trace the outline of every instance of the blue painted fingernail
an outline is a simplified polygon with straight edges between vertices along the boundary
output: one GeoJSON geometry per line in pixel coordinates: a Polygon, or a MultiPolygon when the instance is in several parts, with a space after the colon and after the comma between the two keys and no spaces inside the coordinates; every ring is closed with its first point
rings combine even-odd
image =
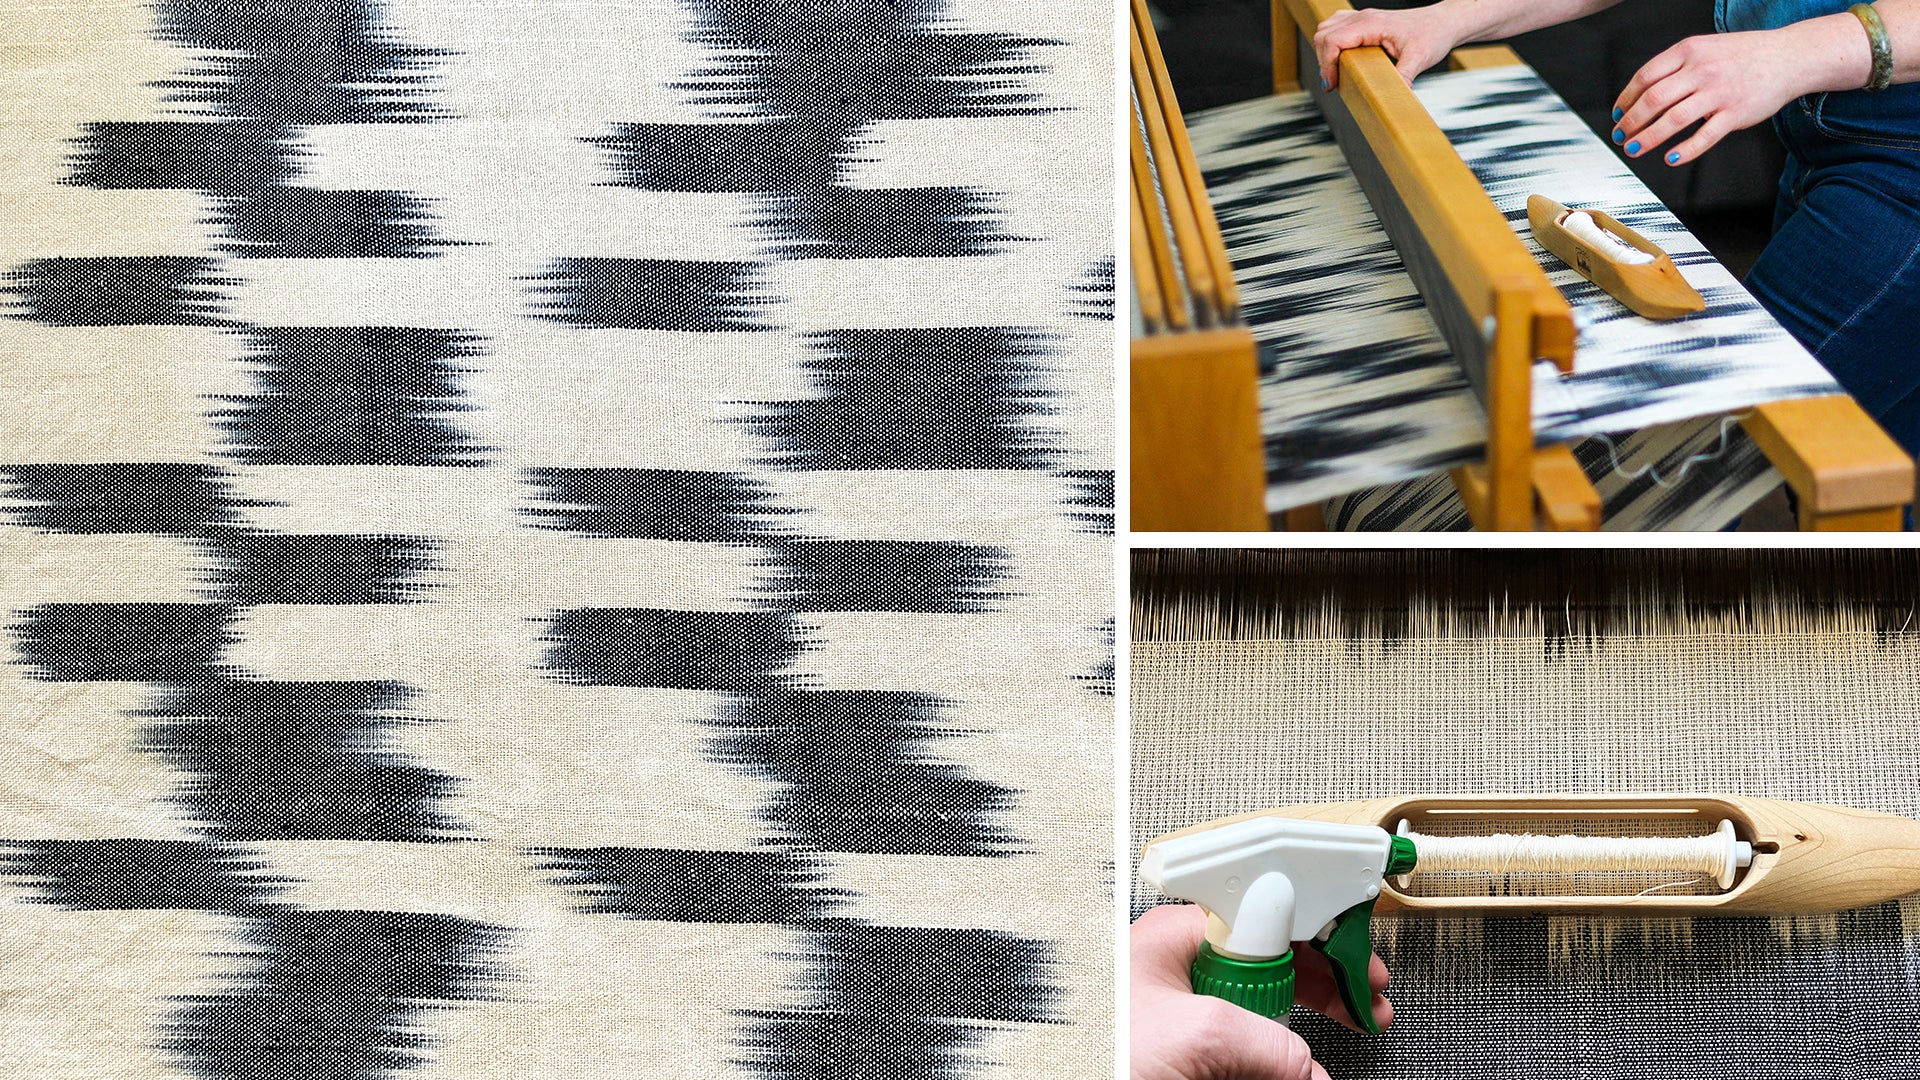
{"type": "Polygon", "coordinates": [[[1638,154],[1641,145],[1636,141],[1627,144],[1626,149],[1626,153],[1630,155],[1638,154]]]}
{"type": "Polygon", "coordinates": [[[1616,107],[1612,110],[1611,119],[1616,122],[1622,119],[1624,114],[1622,108],[1616,107]]]}
{"type": "Polygon", "coordinates": [[[1625,138],[1623,130],[1617,128],[1612,131],[1612,140],[1617,144],[1623,142],[1625,138]]]}
{"type": "Polygon", "coordinates": [[[1321,80],[1321,85],[1323,92],[1330,90],[1330,81],[1323,77],[1321,80]]]}
{"type": "Polygon", "coordinates": [[[1667,155],[1667,163],[1671,165],[1679,162],[1681,155],[1677,152],[1672,152],[1667,155]]]}

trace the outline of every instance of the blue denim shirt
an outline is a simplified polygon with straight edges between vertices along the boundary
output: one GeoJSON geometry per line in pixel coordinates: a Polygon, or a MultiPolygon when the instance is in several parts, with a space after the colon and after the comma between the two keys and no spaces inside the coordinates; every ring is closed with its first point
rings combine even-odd
{"type": "Polygon", "coordinates": [[[1722,32],[1734,32],[1773,29],[1808,19],[1846,11],[1857,0],[1715,0],[1715,27],[1722,32]]]}

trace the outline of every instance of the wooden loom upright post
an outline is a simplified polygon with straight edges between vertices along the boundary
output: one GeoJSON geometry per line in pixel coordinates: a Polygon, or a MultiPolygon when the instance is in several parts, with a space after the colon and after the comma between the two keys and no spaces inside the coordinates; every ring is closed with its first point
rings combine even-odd
{"type": "Polygon", "coordinates": [[[1275,94],[1291,92],[1299,89],[1298,52],[1295,42],[1298,29],[1286,6],[1287,0],[1271,0],[1271,22],[1273,90],[1275,94]]]}
{"type": "Polygon", "coordinates": [[[1473,521],[1482,528],[1503,531],[1527,530],[1533,527],[1533,446],[1531,396],[1532,360],[1530,328],[1534,300],[1525,278],[1496,279],[1493,288],[1493,339],[1488,343],[1485,406],[1488,424],[1487,459],[1484,469],[1470,466],[1456,472],[1455,483],[1473,521]]]}

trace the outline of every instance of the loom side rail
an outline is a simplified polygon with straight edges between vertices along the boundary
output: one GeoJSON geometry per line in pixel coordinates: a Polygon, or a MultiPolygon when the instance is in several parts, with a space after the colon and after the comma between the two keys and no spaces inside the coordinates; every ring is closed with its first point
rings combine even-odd
{"type": "Polygon", "coordinates": [[[1802,531],[1897,531],[1903,528],[1903,509],[1914,500],[1915,464],[1854,399],[1845,394],[1768,403],[1757,407],[1742,422],[1743,428],[1784,477],[1798,498],[1798,524],[1802,531]]]}

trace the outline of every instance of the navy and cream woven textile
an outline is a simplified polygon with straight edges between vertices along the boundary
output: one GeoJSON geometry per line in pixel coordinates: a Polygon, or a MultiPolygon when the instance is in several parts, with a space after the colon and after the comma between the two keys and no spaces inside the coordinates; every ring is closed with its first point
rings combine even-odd
{"type": "Polygon", "coordinates": [[[29,0],[0,9],[0,571],[7,643],[0,679],[0,1076],[57,1078],[1086,1077],[1111,1075],[1112,32],[1106,6],[975,0],[155,0],[29,0]]]}

